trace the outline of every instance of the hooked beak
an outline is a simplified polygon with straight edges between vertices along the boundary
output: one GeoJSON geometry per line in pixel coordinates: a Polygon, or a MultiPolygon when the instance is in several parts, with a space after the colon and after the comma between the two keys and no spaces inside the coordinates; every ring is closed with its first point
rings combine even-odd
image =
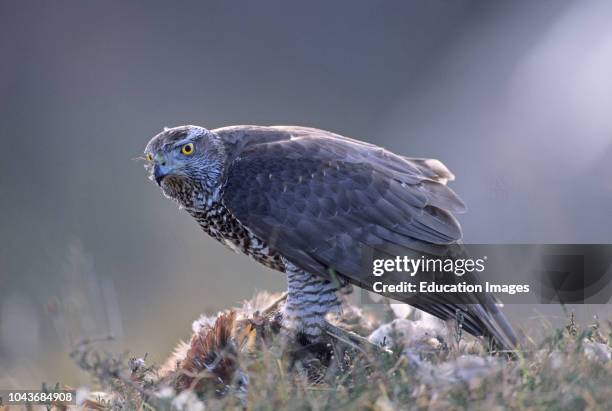
{"type": "Polygon", "coordinates": [[[167,177],[181,175],[180,170],[177,174],[177,168],[173,164],[169,163],[167,159],[162,156],[161,154],[157,154],[153,161],[153,178],[157,185],[161,187],[163,180],[167,177]]]}
{"type": "Polygon", "coordinates": [[[168,170],[163,166],[158,165],[160,164],[155,164],[154,169],[154,178],[159,187],[160,185],[161,187],[161,183],[162,179],[168,175],[168,170]]]}

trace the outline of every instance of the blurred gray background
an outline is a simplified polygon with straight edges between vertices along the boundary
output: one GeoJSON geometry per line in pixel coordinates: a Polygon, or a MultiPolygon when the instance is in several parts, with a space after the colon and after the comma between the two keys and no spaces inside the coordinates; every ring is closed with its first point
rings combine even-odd
{"type": "MultiPolygon", "coordinates": [[[[469,205],[469,213],[461,216],[466,242],[523,243],[554,242],[612,243],[612,25],[611,1],[469,1],[465,0],[292,2],[282,1],[28,1],[6,0],[0,2],[0,355],[0,387],[36,388],[43,381],[75,385],[89,380],[68,360],[67,353],[79,336],[117,336],[112,349],[150,355],[151,360],[161,362],[179,339],[189,337],[191,323],[199,314],[233,306],[260,289],[281,290],[286,285],[283,275],[268,271],[205,237],[195,223],[147,180],[141,163],[130,160],[141,153],[148,139],[164,127],[190,123],[213,128],[233,124],[296,124],[323,128],[384,146],[403,155],[439,158],[459,177],[453,186],[469,205]]],[[[516,325],[527,329],[541,312],[551,321],[565,321],[559,307],[521,307],[507,307],[516,325]]],[[[582,322],[606,306],[593,306],[579,309],[582,322]]]]}

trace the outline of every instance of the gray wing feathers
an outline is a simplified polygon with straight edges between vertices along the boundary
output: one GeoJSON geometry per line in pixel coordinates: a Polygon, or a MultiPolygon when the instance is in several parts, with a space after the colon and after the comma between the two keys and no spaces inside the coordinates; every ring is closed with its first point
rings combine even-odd
{"type": "MultiPolygon", "coordinates": [[[[411,253],[443,255],[461,239],[461,228],[452,213],[462,212],[466,207],[456,194],[444,184],[454,176],[437,160],[403,158],[376,146],[320,130],[286,126],[266,127],[242,126],[214,130],[225,141],[229,164],[222,198],[227,208],[247,227],[288,260],[307,271],[330,278],[330,270],[358,285],[367,286],[372,282],[371,267],[364,266],[367,253],[376,250],[396,255],[406,255],[411,253]]],[[[470,304],[480,301],[467,301],[461,308],[469,314],[469,331],[477,335],[490,334],[506,347],[506,341],[492,316],[497,307],[485,300],[485,307],[470,309],[470,304]]],[[[447,302],[442,295],[433,295],[431,303],[419,307],[444,319],[453,318],[457,306],[447,302]]]]}

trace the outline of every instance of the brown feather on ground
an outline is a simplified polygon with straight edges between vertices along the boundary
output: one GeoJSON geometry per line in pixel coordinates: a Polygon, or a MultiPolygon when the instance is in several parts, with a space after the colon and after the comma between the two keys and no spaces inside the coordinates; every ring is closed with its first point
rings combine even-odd
{"type": "Polygon", "coordinates": [[[239,378],[240,368],[238,358],[241,348],[249,344],[249,340],[254,339],[254,331],[243,326],[241,330],[237,330],[236,311],[230,311],[219,316],[211,328],[203,328],[193,335],[184,358],[177,364],[177,368],[169,377],[174,380],[174,387],[179,392],[188,389],[194,390],[200,394],[212,390],[219,395],[224,394],[239,378]]]}

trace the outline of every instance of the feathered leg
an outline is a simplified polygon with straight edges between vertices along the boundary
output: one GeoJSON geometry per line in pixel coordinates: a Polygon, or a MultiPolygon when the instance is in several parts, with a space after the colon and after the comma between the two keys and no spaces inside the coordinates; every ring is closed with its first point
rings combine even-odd
{"type": "Polygon", "coordinates": [[[283,325],[288,329],[303,337],[309,342],[318,342],[324,336],[326,328],[326,315],[331,314],[339,314],[341,309],[340,302],[336,294],[337,286],[331,282],[301,270],[289,263],[286,267],[288,282],[287,299],[283,311],[283,325]]]}

